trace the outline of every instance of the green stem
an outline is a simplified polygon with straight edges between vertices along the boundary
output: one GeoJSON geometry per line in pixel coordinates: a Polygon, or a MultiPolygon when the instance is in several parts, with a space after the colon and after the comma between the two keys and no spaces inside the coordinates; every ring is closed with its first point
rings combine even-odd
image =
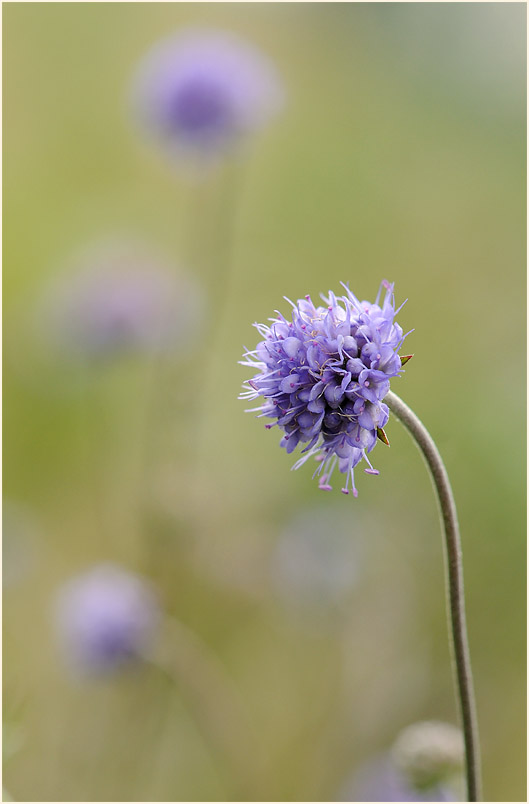
{"type": "Polygon", "coordinates": [[[237,277],[234,262],[234,249],[236,241],[236,234],[246,175],[244,164],[234,161],[226,165],[218,190],[217,207],[211,216],[215,225],[211,227],[209,238],[199,237],[199,242],[202,247],[202,260],[209,279],[210,301],[210,312],[205,340],[208,350],[201,364],[202,395],[198,400],[195,411],[195,419],[198,423],[195,444],[196,469],[195,474],[195,485],[201,501],[205,471],[209,474],[208,461],[212,422],[210,408],[207,402],[215,392],[215,383],[218,383],[217,368],[219,364],[218,345],[225,332],[230,300],[234,291],[237,277]]]}
{"type": "Polygon", "coordinates": [[[462,555],[458,522],[454,499],[447,472],[439,452],[432,438],[422,423],[409,407],[395,393],[389,392],[384,399],[389,408],[407,429],[421,452],[428,466],[439,504],[445,539],[447,580],[448,580],[448,603],[450,615],[459,704],[464,736],[466,757],[466,772],[468,801],[475,802],[481,800],[480,756],[478,730],[466,624],[464,594],[462,555]]]}
{"type": "Polygon", "coordinates": [[[223,771],[229,773],[228,781],[237,800],[247,801],[252,790],[258,785],[264,771],[264,758],[237,688],[216,656],[199,636],[179,621],[167,616],[164,627],[165,633],[154,654],[147,659],[178,689],[190,705],[198,726],[216,754],[223,758],[223,771]]]}

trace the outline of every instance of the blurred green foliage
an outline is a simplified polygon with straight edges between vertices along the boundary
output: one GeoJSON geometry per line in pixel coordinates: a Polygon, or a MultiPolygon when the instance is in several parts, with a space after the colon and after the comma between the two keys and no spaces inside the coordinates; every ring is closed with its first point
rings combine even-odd
{"type": "Polygon", "coordinates": [[[435,504],[424,466],[407,436],[395,423],[387,425],[392,449],[377,447],[373,458],[382,475],[359,478],[359,500],[319,493],[307,467],[294,474],[273,430],[267,433],[236,398],[246,370],[236,364],[243,347],[257,341],[250,324],[289,307],[281,298],[317,294],[348,280],[359,298],[373,298],[382,277],[396,282],[397,301],[410,298],[399,317],[404,329],[416,328],[405,344],[416,355],[394,387],[427,423],[447,463],[459,508],[465,563],[469,629],[481,730],[486,800],[525,801],[525,219],[525,7],[521,4],[341,4],[32,3],[4,5],[4,499],[31,512],[32,534],[21,546],[34,554],[4,593],[4,719],[23,738],[5,766],[4,782],[14,800],[223,800],[237,796],[237,781],[200,727],[183,685],[173,689],[151,668],[96,682],[73,683],[64,673],[53,638],[49,609],[58,584],[95,562],[111,559],[148,575],[160,588],[167,611],[198,635],[235,685],[264,757],[244,794],[255,800],[333,800],[360,762],[389,746],[401,728],[418,719],[456,720],[445,616],[442,549],[435,504]],[[167,360],[156,370],[145,360],[131,358],[73,375],[43,356],[33,324],[35,305],[72,252],[117,231],[146,239],[202,282],[208,298],[209,320],[186,359],[167,360]],[[130,78],[139,58],[159,38],[189,24],[228,28],[251,40],[275,60],[288,92],[283,116],[251,143],[244,157],[194,184],[140,139],[127,109],[130,78]],[[326,619],[296,610],[278,593],[274,571],[277,542],[300,511],[323,516],[332,528],[347,528],[360,553],[358,576],[341,611],[326,619]]]}

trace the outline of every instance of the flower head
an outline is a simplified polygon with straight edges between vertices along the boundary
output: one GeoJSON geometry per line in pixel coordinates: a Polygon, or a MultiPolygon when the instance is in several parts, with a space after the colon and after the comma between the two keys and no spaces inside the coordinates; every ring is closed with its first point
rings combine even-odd
{"type": "Polygon", "coordinates": [[[48,290],[43,302],[44,322],[62,351],[88,357],[110,356],[132,352],[148,352],[173,351],[188,340],[200,314],[200,299],[197,288],[187,277],[171,270],[158,255],[139,244],[115,241],[94,246],[73,261],[73,272],[57,281],[48,290]]]}
{"type": "Polygon", "coordinates": [[[382,400],[389,390],[390,379],[401,374],[403,361],[397,353],[405,337],[400,326],[393,321],[396,314],[392,284],[384,280],[374,303],[359,301],[345,285],[346,294],[338,298],[331,292],[323,300],[326,306],[315,306],[309,296],[294,303],[290,322],[278,312],[270,325],[254,324],[263,339],[254,351],[246,351],[244,364],[258,371],[247,383],[241,399],[265,398],[263,404],[251,410],[260,412],[260,416],[276,419],[267,429],[277,424],[284,433],[281,444],[290,454],[299,443],[304,445],[302,456],[292,467],[296,469],[312,457],[318,461],[319,488],[331,490],[330,480],[336,467],[347,476],[342,492],[349,494],[349,482],[355,497],[354,469],[362,459],[368,464],[367,473],[378,474],[367,457],[376,444],[377,436],[385,439],[384,428],[390,412],[382,400]],[[386,291],[383,302],[379,304],[382,288],[386,291]]]}
{"type": "Polygon", "coordinates": [[[102,564],[68,582],[57,594],[55,612],[58,635],[65,648],[67,656],[77,670],[88,672],[103,672],[113,670],[127,662],[140,656],[148,646],[158,620],[159,612],[156,595],[149,585],[141,578],[113,564],[102,564]]]}
{"type": "Polygon", "coordinates": [[[280,109],[283,99],[282,85],[274,67],[261,52],[231,33],[205,29],[188,29],[156,45],[146,56],[140,66],[134,85],[134,100],[146,128],[172,148],[191,147],[201,152],[217,153],[223,151],[246,134],[262,126],[280,109]]]}
{"type": "Polygon", "coordinates": [[[392,748],[392,757],[395,765],[416,789],[426,789],[444,782],[462,771],[464,763],[464,742],[461,730],[452,724],[434,721],[427,721],[412,724],[403,730],[399,735],[392,748]]]}
{"type": "Polygon", "coordinates": [[[338,509],[319,505],[312,506],[295,516],[283,531],[272,556],[271,570],[274,586],[279,596],[289,608],[306,614],[308,619],[315,620],[329,613],[337,623],[336,613],[342,609],[358,581],[362,562],[358,540],[351,539],[350,528],[342,527],[344,513],[338,509]]]}

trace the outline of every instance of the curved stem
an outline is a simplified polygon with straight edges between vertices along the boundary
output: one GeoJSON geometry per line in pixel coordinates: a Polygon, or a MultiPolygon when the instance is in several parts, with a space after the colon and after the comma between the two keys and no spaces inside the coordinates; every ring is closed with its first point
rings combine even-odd
{"type": "Polygon", "coordinates": [[[409,407],[395,393],[389,392],[384,399],[389,408],[407,429],[421,452],[428,466],[439,503],[445,538],[447,575],[448,583],[448,597],[456,672],[458,697],[463,728],[466,757],[466,771],[468,802],[480,801],[481,791],[479,739],[465,615],[462,555],[458,522],[455,504],[448,476],[443,462],[435,443],[422,423],[409,407]]]}

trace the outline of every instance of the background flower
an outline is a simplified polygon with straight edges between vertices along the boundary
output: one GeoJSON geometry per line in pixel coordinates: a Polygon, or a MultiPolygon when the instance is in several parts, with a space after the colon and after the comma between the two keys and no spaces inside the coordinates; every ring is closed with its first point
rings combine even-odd
{"type": "Polygon", "coordinates": [[[170,267],[159,255],[142,244],[124,241],[115,241],[93,246],[78,258],[72,260],[72,268],[48,287],[41,303],[40,328],[52,339],[60,352],[77,357],[114,357],[120,354],[143,352],[172,352],[181,350],[193,341],[200,326],[203,311],[201,294],[195,281],[170,267]]]}
{"type": "Polygon", "coordinates": [[[156,45],[145,57],[138,70],[134,84],[134,102],[145,128],[172,149],[190,147],[202,153],[221,152],[239,142],[240,138],[259,128],[278,112],[283,102],[283,88],[275,67],[260,51],[231,32],[196,28],[182,31],[156,45]]]}
{"type": "Polygon", "coordinates": [[[70,580],[57,593],[55,612],[57,632],[68,660],[75,670],[88,673],[110,671],[140,657],[147,649],[153,637],[159,614],[157,599],[153,590],[143,579],[115,565],[102,564],[70,580]]]}
{"type": "Polygon", "coordinates": [[[327,627],[340,622],[340,613],[343,613],[351,599],[351,593],[355,589],[362,566],[362,544],[358,534],[351,534],[345,513],[328,506],[313,506],[297,514],[283,530],[272,555],[270,571],[274,589],[287,609],[301,614],[320,625],[323,617],[327,627]]]}
{"type": "Polygon", "coordinates": [[[392,758],[395,765],[416,789],[427,789],[446,782],[463,772],[465,754],[463,736],[461,730],[452,724],[434,721],[426,721],[412,724],[401,731],[392,748],[392,758]]]}

